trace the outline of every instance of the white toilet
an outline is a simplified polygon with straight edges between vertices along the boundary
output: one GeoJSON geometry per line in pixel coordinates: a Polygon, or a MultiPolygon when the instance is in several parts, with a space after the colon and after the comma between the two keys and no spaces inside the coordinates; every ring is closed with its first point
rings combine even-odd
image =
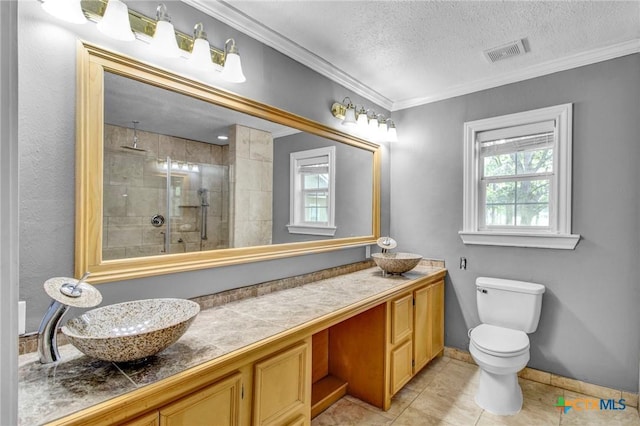
{"type": "Polygon", "coordinates": [[[542,296],[545,290],[543,285],[525,282],[493,278],[478,277],[476,281],[477,293],[477,304],[481,325],[469,330],[470,344],[469,348],[472,356],[481,369],[481,374],[475,400],[480,407],[491,413],[501,415],[512,415],[518,413],[522,406],[522,392],[517,380],[517,372],[524,368],[530,359],[528,333],[536,332],[541,310],[542,296]]]}

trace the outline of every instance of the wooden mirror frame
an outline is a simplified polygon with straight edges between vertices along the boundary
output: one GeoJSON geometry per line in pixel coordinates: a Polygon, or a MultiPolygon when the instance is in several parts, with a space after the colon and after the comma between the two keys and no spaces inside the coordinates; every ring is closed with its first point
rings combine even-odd
{"type": "Polygon", "coordinates": [[[380,146],[346,134],[319,123],[291,113],[193,80],[87,43],[79,42],[77,56],[76,173],[75,276],[79,277],[86,271],[91,272],[91,284],[137,278],[308,254],[374,244],[380,235],[380,198],[381,152],[380,146]],[[296,129],[373,152],[372,226],[371,235],[332,239],[183,253],[102,261],[103,203],[104,111],[104,71],[110,72],[267,120],[282,124],[296,129]]]}

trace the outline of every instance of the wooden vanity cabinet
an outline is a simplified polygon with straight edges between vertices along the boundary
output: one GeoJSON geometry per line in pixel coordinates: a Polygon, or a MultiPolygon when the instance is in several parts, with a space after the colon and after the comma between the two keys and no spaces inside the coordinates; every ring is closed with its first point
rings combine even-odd
{"type": "Polygon", "coordinates": [[[346,393],[384,410],[389,410],[393,396],[422,368],[433,358],[442,353],[444,346],[444,277],[447,271],[443,269],[429,276],[412,280],[402,280],[376,296],[337,310],[285,333],[247,346],[235,352],[204,363],[177,374],[53,421],[48,426],[107,426],[116,425],[137,426],[214,425],[268,425],[310,426],[312,416],[317,415],[346,393]]]}

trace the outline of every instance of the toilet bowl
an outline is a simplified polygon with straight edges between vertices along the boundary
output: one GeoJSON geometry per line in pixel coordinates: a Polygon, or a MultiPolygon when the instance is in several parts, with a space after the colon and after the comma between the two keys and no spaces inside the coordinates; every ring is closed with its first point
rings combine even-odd
{"type": "Polygon", "coordinates": [[[492,414],[505,415],[512,415],[519,412],[523,402],[522,393],[517,380],[517,372],[524,368],[529,360],[529,337],[524,332],[486,324],[483,324],[470,331],[470,352],[474,360],[481,369],[480,379],[475,398],[476,404],[492,414]]]}
{"type": "Polygon", "coordinates": [[[527,333],[533,333],[537,328],[541,310],[541,302],[545,287],[539,284],[529,283],[518,281],[481,277],[476,280],[478,312],[482,323],[469,331],[469,352],[481,370],[480,378],[475,398],[476,404],[490,413],[500,415],[513,415],[520,411],[523,401],[522,392],[518,383],[517,372],[526,366],[530,358],[530,343],[527,333]]]}

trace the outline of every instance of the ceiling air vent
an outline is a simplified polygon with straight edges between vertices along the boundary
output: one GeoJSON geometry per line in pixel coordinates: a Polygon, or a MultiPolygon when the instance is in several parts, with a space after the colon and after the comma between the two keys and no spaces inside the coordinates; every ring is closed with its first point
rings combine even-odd
{"type": "Polygon", "coordinates": [[[490,49],[486,50],[483,52],[486,58],[491,62],[495,62],[506,59],[511,57],[523,55],[526,53],[522,40],[521,39],[490,49]]]}

